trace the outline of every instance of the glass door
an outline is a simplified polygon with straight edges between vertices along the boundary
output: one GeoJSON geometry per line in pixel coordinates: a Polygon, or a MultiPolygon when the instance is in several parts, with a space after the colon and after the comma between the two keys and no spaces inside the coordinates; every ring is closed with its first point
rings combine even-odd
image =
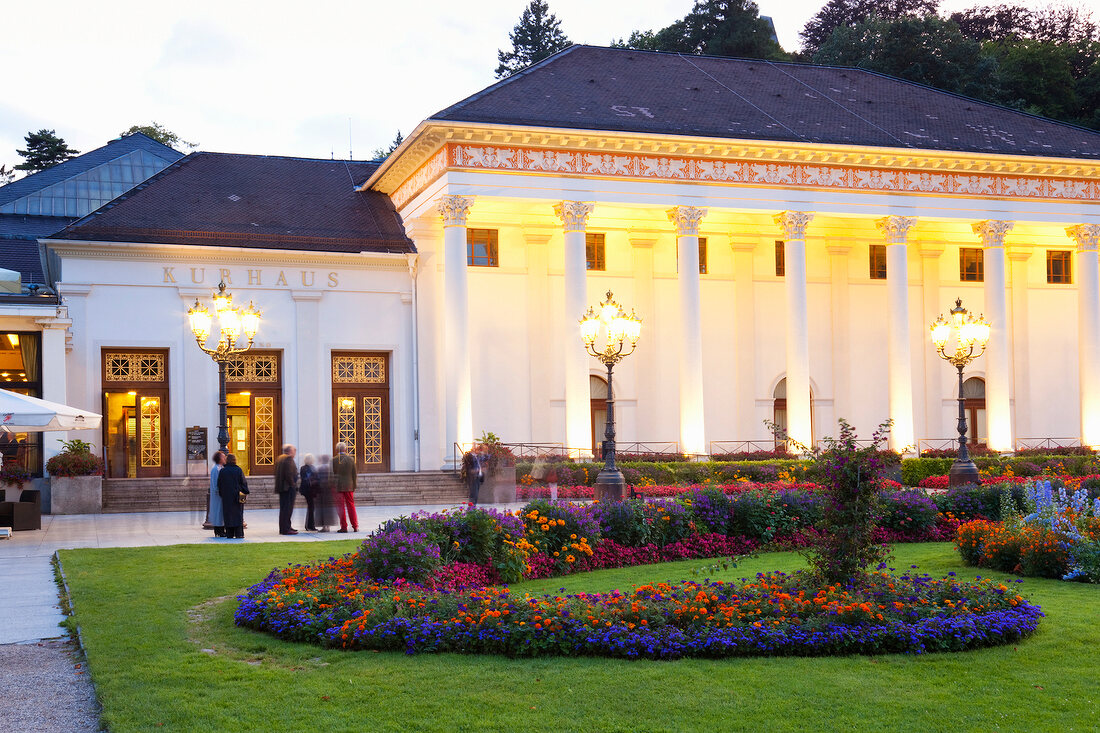
{"type": "Polygon", "coordinates": [[[163,390],[129,390],[122,392],[104,392],[105,407],[106,459],[106,473],[109,478],[135,478],[168,476],[168,461],[164,415],[167,393],[163,390]]]}

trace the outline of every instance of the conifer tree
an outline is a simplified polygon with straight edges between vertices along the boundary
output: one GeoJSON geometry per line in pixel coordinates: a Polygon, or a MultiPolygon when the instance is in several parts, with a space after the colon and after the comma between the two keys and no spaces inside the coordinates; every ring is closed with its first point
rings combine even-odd
{"type": "Polygon", "coordinates": [[[46,169],[75,157],[79,152],[68,147],[64,140],[56,135],[54,130],[41,129],[36,132],[29,132],[24,138],[27,144],[27,149],[15,151],[26,160],[14,167],[18,170],[37,172],[46,169]]]}
{"type": "Polygon", "coordinates": [[[509,35],[512,45],[512,51],[498,50],[498,66],[495,72],[497,78],[507,77],[570,46],[571,42],[560,29],[560,21],[549,10],[547,3],[543,0],[532,0],[524,10],[519,21],[509,35]]]}

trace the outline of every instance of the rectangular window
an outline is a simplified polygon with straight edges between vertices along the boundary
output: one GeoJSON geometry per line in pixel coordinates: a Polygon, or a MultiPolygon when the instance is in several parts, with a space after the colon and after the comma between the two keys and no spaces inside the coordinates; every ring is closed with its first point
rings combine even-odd
{"type": "Polygon", "coordinates": [[[586,266],[587,270],[593,270],[602,271],[606,270],[605,251],[605,234],[600,234],[586,233],[586,266]]]}
{"type": "Polygon", "coordinates": [[[886,245],[870,245],[869,256],[869,273],[870,279],[880,279],[885,280],[887,277],[886,252],[886,245]]]}
{"type": "Polygon", "coordinates": [[[493,267],[498,267],[498,231],[494,229],[477,229],[469,228],[467,232],[468,256],[468,265],[472,266],[493,267]]]}
{"type": "Polygon", "coordinates": [[[707,274],[707,239],[703,237],[698,238],[699,246],[699,274],[707,274]]]}
{"type": "Polygon", "coordinates": [[[785,275],[785,242],[777,239],[775,242],[775,275],[781,277],[785,275]]]}
{"type": "Polygon", "coordinates": [[[1053,284],[1068,284],[1072,282],[1071,257],[1071,251],[1067,250],[1047,250],[1047,282],[1053,284]]]}
{"type": "MultiPolygon", "coordinates": [[[[0,387],[21,395],[41,398],[42,378],[41,334],[33,332],[0,332],[0,387]]],[[[4,464],[18,465],[37,477],[42,475],[43,432],[14,432],[2,430],[0,434],[0,455],[4,464]]]]}
{"type": "Polygon", "coordinates": [[[965,281],[984,282],[984,273],[983,252],[981,248],[968,248],[964,247],[960,249],[960,280],[965,281]]]}

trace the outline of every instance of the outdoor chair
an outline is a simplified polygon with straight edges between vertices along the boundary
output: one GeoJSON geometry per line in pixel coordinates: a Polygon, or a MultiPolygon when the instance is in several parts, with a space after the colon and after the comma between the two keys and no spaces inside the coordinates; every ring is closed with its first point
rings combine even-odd
{"type": "Polygon", "coordinates": [[[41,529],[41,495],[39,490],[33,489],[26,489],[21,492],[18,502],[0,502],[0,526],[10,527],[14,530],[36,530],[41,529]]]}

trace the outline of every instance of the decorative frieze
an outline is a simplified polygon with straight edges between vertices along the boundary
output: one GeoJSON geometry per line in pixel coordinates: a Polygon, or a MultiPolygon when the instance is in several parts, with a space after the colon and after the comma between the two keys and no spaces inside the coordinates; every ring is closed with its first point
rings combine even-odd
{"type": "Polygon", "coordinates": [[[1078,251],[1097,251],[1100,240],[1100,225],[1096,224],[1079,224],[1074,226],[1066,227],[1066,235],[1076,242],[1078,251]]]}
{"type": "Polygon", "coordinates": [[[877,228],[882,232],[887,244],[906,244],[908,231],[918,220],[914,217],[894,216],[882,217],[875,222],[877,228]]]}
{"type": "Polygon", "coordinates": [[[804,240],[806,228],[809,223],[813,218],[814,214],[810,212],[789,211],[785,211],[773,216],[773,220],[782,229],[784,240],[804,240]]]}
{"type": "Polygon", "coordinates": [[[563,201],[554,205],[554,213],[562,220],[564,232],[582,232],[586,231],[587,220],[594,208],[594,204],[577,201],[563,201]]]}
{"type": "Polygon", "coordinates": [[[708,209],[688,206],[677,206],[667,210],[667,215],[670,221],[676,226],[677,236],[698,236],[700,224],[708,209]]]}
{"type": "Polygon", "coordinates": [[[981,238],[983,248],[1003,248],[1006,234],[1014,228],[1014,222],[998,220],[986,220],[972,223],[972,231],[981,238]]]}

